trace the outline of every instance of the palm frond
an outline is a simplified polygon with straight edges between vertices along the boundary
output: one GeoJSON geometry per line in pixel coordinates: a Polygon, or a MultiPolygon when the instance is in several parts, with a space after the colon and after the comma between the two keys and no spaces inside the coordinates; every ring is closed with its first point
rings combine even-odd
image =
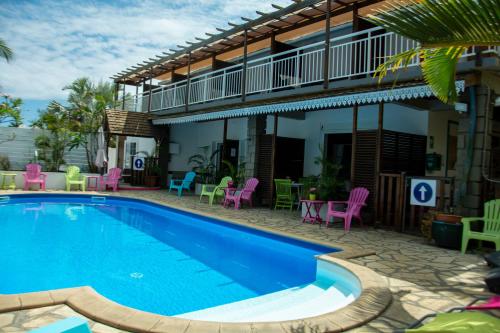
{"type": "Polygon", "coordinates": [[[394,1],[375,11],[376,15],[369,15],[369,20],[376,25],[381,26],[387,30],[407,37],[417,41],[425,48],[434,48],[460,46],[464,47],[477,46],[495,46],[500,45],[500,0],[411,0],[409,1],[394,1]]]}
{"type": "Polygon", "coordinates": [[[434,93],[436,97],[445,103],[453,103],[457,98],[457,93],[455,83],[456,66],[459,59],[466,50],[464,47],[452,47],[448,48],[443,48],[427,50],[423,51],[423,61],[421,66],[424,79],[434,93]]]}
{"type": "Polygon", "coordinates": [[[8,47],[7,43],[2,39],[0,39],[0,57],[4,58],[8,63],[13,57],[13,53],[12,49],[8,47]]]}
{"type": "Polygon", "coordinates": [[[412,49],[395,55],[391,57],[384,63],[378,66],[373,75],[375,77],[379,76],[379,83],[386,76],[389,71],[394,72],[402,68],[406,68],[411,63],[412,59],[420,54],[420,48],[415,48],[417,49],[412,49]]]}

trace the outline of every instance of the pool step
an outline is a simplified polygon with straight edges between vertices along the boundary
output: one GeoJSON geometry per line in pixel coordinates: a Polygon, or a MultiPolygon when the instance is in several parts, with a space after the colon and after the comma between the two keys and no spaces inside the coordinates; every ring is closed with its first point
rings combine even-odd
{"type": "Polygon", "coordinates": [[[292,288],[250,299],[183,314],[177,316],[182,318],[202,320],[230,322],[265,321],[276,321],[294,319],[308,317],[336,310],[350,303],[355,299],[354,295],[346,295],[340,291],[344,288],[336,288],[335,284],[326,288],[318,282],[306,285],[292,288]]]}

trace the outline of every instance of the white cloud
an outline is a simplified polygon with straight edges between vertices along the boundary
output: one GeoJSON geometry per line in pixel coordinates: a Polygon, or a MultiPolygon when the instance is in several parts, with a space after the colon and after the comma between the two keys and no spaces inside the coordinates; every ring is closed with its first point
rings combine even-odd
{"type": "MultiPolygon", "coordinates": [[[[240,16],[256,17],[255,10],[271,11],[270,2],[259,0],[183,0],[146,1],[120,0],[113,2],[86,1],[82,2],[52,0],[33,3],[14,1],[4,1],[0,7],[0,18],[2,28],[0,35],[15,52],[15,60],[8,64],[0,60],[0,84],[4,92],[26,99],[61,99],[66,95],[62,88],[78,77],[87,76],[95,80],[104,79],[130,66],[173,48],[178,44],[185,45],[186,40],[194,41],[194,37],[203,37],[205,32],[215,31],[215,27],[227,27],[227,21],[240,22],[240,16]]],[[[291,2],[286,0],[275,0],[274,4],[285,5],[291,2]]]]}

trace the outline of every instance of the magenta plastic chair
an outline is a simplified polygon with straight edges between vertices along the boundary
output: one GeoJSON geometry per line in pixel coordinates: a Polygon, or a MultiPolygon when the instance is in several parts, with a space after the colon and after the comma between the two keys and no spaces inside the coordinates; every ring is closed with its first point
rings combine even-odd
{"type": "Polygon", "coordinates": [[[107,190],[108,186],[112,188],[114,192],[118,191],[118,184],[121,177],[121,172],[123,171],[119,168],[111,168],[106,175],[100,176],[100,189],[103,190],[107,190]]]}
{"type": "Polygon", "coordinates": [[[249,203],[250,207],[253,207],[252,200],[252,196],[259,182],[259,180],[255,178],[251,178],[247,180],[244,188],[242,190],[238,190],[234,188],[225,188],[225,197],[223,205],[226,207],[232,202],[234,203],[234,208],[239,209],[242,202],[245,201],[249,203]]]}
{"type": "Polygon", "coordinates": [[[326,219],[326,226],[330,223],[331,219],[335,217],[344,219],[344,228],[345,232],[349,232],[351,223],[353,217],[359,220],[362,226],[361,211],[362,207],[366,205],[366,200],[369,194],[368,189],[359,187],[351,190],[348,201],[328,201],[328,209],[326,219]],[[345,211],[336,211],[334,207],[335,204],[343,204],[347,206],[345,211]]]}
{"type": "Polygon", "coordinates": [[[46,188],[46,179],[47,175],[41,172],[42,167],[38,164],[27,164],[26,167],[26,171],[23,175],[24,179],[24,190],[29,190],[30,185],[34,185],[38,184],[39,185],[41,190],[45,190],[46,188]]]}

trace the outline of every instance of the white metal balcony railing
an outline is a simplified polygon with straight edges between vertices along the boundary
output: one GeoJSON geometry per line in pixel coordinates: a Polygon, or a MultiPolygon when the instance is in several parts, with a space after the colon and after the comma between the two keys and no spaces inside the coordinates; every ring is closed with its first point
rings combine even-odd
{"type": "MultiPolygon", "coordinates": [[[[325,49],[323,41],[291,50],[248,61],[246,71],[246,95],[267,92],[279,89],[301,86],[322,82],[324,78],[323,61],[325,49]]],[[[378,66],[391,56],[410,49],[416,47],[418,43],[405,37],[389,32],[382,33],[381,28],[376,27],[371,29],[331,39],[329,57],[329,80],[341,79],[361,75],[373,74],[378,66]]],[[[189,83],[189,105],[191,105],[233,97],[242,96],[242,86],[243,64],[238,64],[233,66],[192,77],[189,83]]],[[[167,110],[185,105],[187,80],[183,80],[153,89],[151,97],[151,111],[167,110]]],[[[137,94],[124,106],[127,111],[148,112],[149,92],[137,94]]],[[[415,57],[408,66],[414,66],[419,64],[419,58],[415,57]]],[[[472,48],[465,56],[469,56],[475,54],[472,48]]]]}

